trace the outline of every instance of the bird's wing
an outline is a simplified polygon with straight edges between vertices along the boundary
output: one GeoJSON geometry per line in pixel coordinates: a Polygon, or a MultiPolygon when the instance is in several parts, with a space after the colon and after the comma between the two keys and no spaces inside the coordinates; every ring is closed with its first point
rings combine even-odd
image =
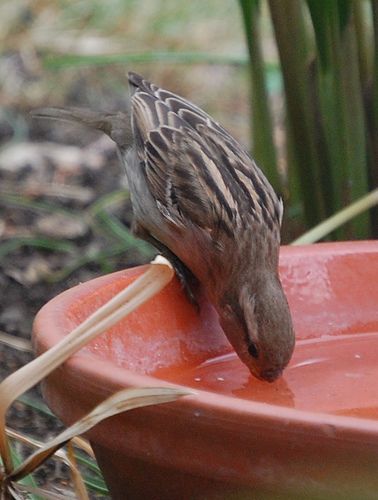
{"type": "MultiPolygon", "coordinates": [[[[139,75],[135,73],[129,72],[128,77],[133,94],[138,93],[145,93],[152,97],[154,102],[160,102],[165,104],[167,108],[183,120],[190,127],[196,130],[199,124],[205,125],[221,134],[238,146],[237,141],[218,123],[200,108],[192,103],[174,93],[158,87],[144,79],[139,75]]],[[[159,119],[159,113],[153,117],[159,119]]]]}
{"type": "Polygon", "coordinates": [[[129,79],[134,91],[132,98],[132,124],[139,158],[145,167],[147,183],[151,193],[157,201],[160,210],[166,218],[177,224],[191,222],[212,233],[220,229],[231,235],[240,227],[256,223],[264,223],[275,232],[280,223],[282,215],[282,206],[266,178],[250,157],[232,137],[203,111],[177,95],[157,87],[134,74],[130,74],[129,79]]]}
{"type": "Polygon", "coordinates": [[[160,209],[185,224],[189,222],[193,223],[216,236],[213,232],[221,229],[231,237],[238,222],[238,209],[237,202],[233,196],[214,160],[206,150],[202,142],[195,132],[187,127],[177,128],[166,126],[162,126],[149,133],[149,137],[145,145],[145,163],[149,189],[160,205],[160,209]]]}

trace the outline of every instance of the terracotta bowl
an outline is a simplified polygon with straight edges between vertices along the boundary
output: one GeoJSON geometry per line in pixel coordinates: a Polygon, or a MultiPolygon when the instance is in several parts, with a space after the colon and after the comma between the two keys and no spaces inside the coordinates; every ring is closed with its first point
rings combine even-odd
{"type": "MultiPolygon", "coordinates": [[[[229,498],[239,494],[244,498],[354,498],[359,499],[378,498],[378,242],[355,242],[281,248],[280,271],[294,320],[297,340],[294,356],[282,378],[271,385],[252,378],[233,352],[218,324],[213,307],[203,302],[200,316],[185,299],[178,283],[174,281],[157,296],[85,348],[54,372],[43,384],[44,395],[52,410],[68,425],[121,387],[166,386],[172,384],[191,387],[196,393],[173,403],[135,410],[107,420],[88,434],[114,499],[144,499],[229,498]]],[[[55,344],[92,312],[144,271],[144,266],[108,275],[80,285],[58,296],[41,309],[34,323],[34,340],[37,353],[41,353],[55,344]]]]}

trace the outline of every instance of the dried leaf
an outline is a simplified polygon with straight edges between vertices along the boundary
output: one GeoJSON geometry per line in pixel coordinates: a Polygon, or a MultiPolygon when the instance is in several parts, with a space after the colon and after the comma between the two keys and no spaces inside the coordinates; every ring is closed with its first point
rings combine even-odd
{"type": "Polygon", "coordinates": [[[12,472],[13,466],[5,432],[5,415],[10,404],[20,395],[32,387],[62,363],[70,356],[98,335],[105,331],[157,293],[168,284],[174,274],[173,268],[167,260],[162,257],[158,256],[151,264],[145,273],[138,278],[124,290],[119,293],[95,312],[56,345],[5,379],[0,385],[0,455],[4,463],[5,470],[8,474],[12,472]]]}
{"type": "Polygon", "coordinates": [[[181,396],[193,394],[187,390],[176,388],[141,388],[139,389],[126,389],[118,392],[97,406],[88,414],[65,430],[39,450],[34,453],[12,472],[7,478],[13,481],[18,480],[32,472],[60,448],[66,444],[69,440],[78,435],[83,434],[103,420],[119,413],[133,409],[146,406],[174,401],[181,396]]]}
{"type": "MultiPolygon", "coordinates": [[[[60,449],[55,452],[54,458],[66,464],[69,468],[72,476],[73,482],[75,485],[77,494],[77,498],[87,499],[88,497],[86,491],[85,484],[77,465],[75,456],[73,452],[73,445],[78,446],[94,459],[95,459],[93,451],[89,443],[84,439],[79,437],[75,437],[68,444],[68,451],[60,449]]],[[[45,444],[37,440],[31,438],[17,431],[7,428],[6,430],[7,436],[11,437],[27,446],[40,449],[44,447],[45,444]]]]}
{"type": "Polygon", "coordinates": [[[67,444],[67,457],[70,463],[70,470],[73,483],[77,498],[81,500],[90,500],[85,486],[84,481],[78,467],[72,443],[70,440],[67,444]]]}
{"type": "Polygon", "coordinates": [[[0,342],[20,351],[31,352],[32,350],[31,342],[25,339],[11,335],[5,332],[1,331],[0,332],[0,342]]]}
{"type": "Polygon", "coordinates": [[[95,457],[93,450],[88,440],[80,437],[77,437],[72,439],[72,444],[76,445],[75,446],[83,451],[92,458],[94,459],[95,457]]]}

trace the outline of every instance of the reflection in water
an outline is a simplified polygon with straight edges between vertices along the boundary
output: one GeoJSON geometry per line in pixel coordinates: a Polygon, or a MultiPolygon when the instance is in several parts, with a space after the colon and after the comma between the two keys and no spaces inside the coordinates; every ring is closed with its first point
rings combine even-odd
{"type": "Polygon", "coordinates": [[[295,396],[288,385],[284,377],[282,377],[274,383],[272,384],[256,380],[251,374],[248,381],[248,383],[244,388],[233,391],[233,395],[245,399],[252,399],[255,401],[267,403],[282,406],[291,407],[295,407],[295,396]],[[253,387],[253,397],[251,394],[251,387],[253,387]]]}
{"type": "Polygon", "coordinates": [[[211,359],[195,367],[184,370],[176,370],[164,377],[175,382],[197,388],[240,398],[310,411],[316,411],[369,418],[378,418],[378,333],[368,333],[299,341],[298,340],[293,358],[282,378],[271,384],[260,381],[251,376],[248,370],[240,361],[234,353],[211,359]]]}

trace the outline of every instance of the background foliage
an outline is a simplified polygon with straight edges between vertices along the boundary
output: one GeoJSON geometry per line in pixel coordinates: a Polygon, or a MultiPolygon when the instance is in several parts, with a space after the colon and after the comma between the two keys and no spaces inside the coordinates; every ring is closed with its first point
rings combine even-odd
{"type": "MultiPolygon", "coordinates": [[[[260,119],[257,115],[254,123],[265,123],[264,127],[255,127],[255,154],[265,163],[272,165],[271,177],[277,190],[286,193],[291,208],[299,201],[302,218],[308,227],[313,225],[363,196],[378,185],[377,128],[377,5],[375,1],[331,0],[272,0],[268,2],[270,19],[273,25],[284,86],[283,90],[286,112],[287,162],[287,180],[274,176],[278,169],[271,154],[272,130],[265,90],[266,85],[260,68],[263,66],[260,47],[261,2],[257,0],[240,0],[250,57],[251,76],[253,91],[251,95],[252,109],[260,109],[260,119]]],[[[368,237],[377,227],[376,216],[371,220],[366,212],[338,232],[337,236],[344,239],[368,237]]]]}

